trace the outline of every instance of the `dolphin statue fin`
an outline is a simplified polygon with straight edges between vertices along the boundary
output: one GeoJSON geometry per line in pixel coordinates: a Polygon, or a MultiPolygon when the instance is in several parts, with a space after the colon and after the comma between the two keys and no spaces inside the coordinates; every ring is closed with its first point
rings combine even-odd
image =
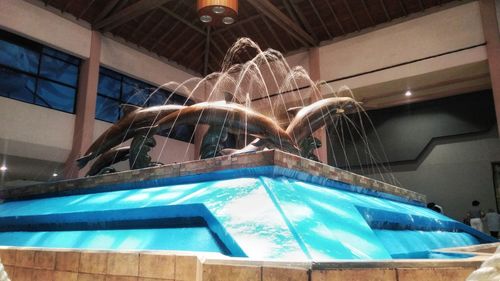
{"type": "Polygon", "coordinates": [[[142,127],[135,130],[134,131],[137,135],[141,134],[150,136],[154,135],[158,132],[159,126],[157,125],[152,126],[142,127]]]}
{"type": "Polygon", "coordinates": [[[287,109],[287,113],[291,115],[292,116],[296,116],[296,114],[304,107],[292,107],[287,109]]]}
{"type": "Polygon", "coordinates": [[[240,100],[239,100],[232,94],[228,92],[224,92],[224,98],[226,102],[227,103],[231,103],[231,102],[235,103],[239,103],[241,104],[240,100]]]}
{"type": "Polygon", "coordinates": [[[92,159],[93,155],[92,153],[89,154],[84,156],[77,159],[76,160],[77,164],[80,169],[82,168],[92,159]]]}
{"type": "Polygon", "coordinates": [[[120,106],[125,116],[129,114],[134,111],[141,109],[141,107],[135,105],[129,104],[121,104],[120,106]]]}

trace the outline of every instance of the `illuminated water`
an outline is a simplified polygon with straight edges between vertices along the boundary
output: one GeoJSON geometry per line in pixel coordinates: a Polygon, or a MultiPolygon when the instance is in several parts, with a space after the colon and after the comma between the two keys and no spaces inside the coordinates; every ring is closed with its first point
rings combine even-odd
{"type": "Polygon", "coordinates": [[[336,259],[386,259],[408,257],[421,257],[432,258],[431,251],[440,248],[470,245],[488,241],[488,236],[481,234],[462,224],[408,200],[383,193],[362,194],[364,189],[333,181],[307,180],[298,172],[287,170],[288,176],[271,177],[265,171],[269,167],[261,167],[211,173],[207,175],[190,177],[191,180],[165,179],[162,186],[149,188],[128,186],[134,189],[20,201],[7,202],[0,205],[0,245],[77,248],[144,250],[158,249],[218,252],[229,255],[271,259],[320,261],[336,259]]]}

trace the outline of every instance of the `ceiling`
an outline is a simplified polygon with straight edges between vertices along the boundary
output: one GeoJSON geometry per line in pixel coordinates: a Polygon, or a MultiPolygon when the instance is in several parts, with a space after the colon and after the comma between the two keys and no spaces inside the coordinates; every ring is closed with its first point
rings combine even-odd
{"type": "MultiPolygon", "coordinates": [[[[55,8],[64,13],[70,13],[76,18],[90,23],[93,29],[108,32],[129,42],[178,64],[201,75],[220,70],[225,53],[239,37],[249,37],[260,45],[262,49],[273,48],[285,54],[304,48],[318,46],[322,42],[327,41],[385,23],[450,2],[458,2],[451,0],[272,0],[240,0],[238,17],[235,23],[228,26],[209,28],[200,21],[197,14],[196,0],[44,0],[44,4],[55,8]]],[[[242,60],[248,59],[242,54],[242,60]]]]}

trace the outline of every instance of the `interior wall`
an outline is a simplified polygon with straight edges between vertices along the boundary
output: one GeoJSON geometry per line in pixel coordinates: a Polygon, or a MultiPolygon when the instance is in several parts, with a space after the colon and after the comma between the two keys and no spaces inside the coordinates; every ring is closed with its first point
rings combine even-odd
{"type": "Polygon", "coordinates": [[[494,129],[487,134],[471,137],[458,137],[437,143],[421,163],[417,166],[407,165],[396,165],[392,166],[394,176],[400,181],[402,187],[427,195],[428,202],[434,202],[443,207],[445,214],[459,220],[463,218],[471,206],[471,200],[480,200],[483,211],[491,208],[496,209],[496,204],[493,179],[492,162],[500,161],[500,144],[497,131],[494,129]]]}
{"type": "MultiPolygon", "coordinates": [[[[443,207],[446,215],[461,220],[470,207],[472,200],[479,200],[483,209],[496,208],[496,199],[494,189],[492,162],[500,161],[500,145],[492,102],[491,91],[484,91],[415,104],[366,112],[374,118],[372,122],[375,130],[371,129],[370,121],[364,120],[363,124],[368,127],[367,133],[370,150],[381,162],[390,161],[383,164],[392,170],[396,181],[394,182],[389,173],[376,173],[364,158],[365,146],[358,141],[357,150],[361,155],[359,158],[354,150],[345,150],[350,160],[350,167],[342,166],[355,172],[386,181],[426,195],[428,202],[434,202],[443,207]],[[357,161],[364,161],[363,170],[353,167],[357,161]],[[379,140],[382,142],[385,152],[381,152],[379,140]]],[[[332,146],[340,147],[341,143],[334,133],[332,146]]],[[[342,154],[335,148],[338,162],[342,163],[342,154]]],[[[349,134],[345,133],[344,139],[346,139],[349,147],[349,134]]],[[[330,164],[334,165],[332,155],[330,154],[330,164]]],[[[344,132],[348,131],[344,125],[344,132]]]]}

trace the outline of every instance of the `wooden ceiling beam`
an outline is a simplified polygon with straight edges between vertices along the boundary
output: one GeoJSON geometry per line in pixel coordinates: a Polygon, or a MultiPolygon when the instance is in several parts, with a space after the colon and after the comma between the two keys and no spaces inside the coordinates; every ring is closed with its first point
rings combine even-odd
{"type": "Polygon", "coordinates": [[[130,36],[130,38],[134,38],[137,33],[138,32],[142,29],[146,22],[148,22],[153,15],[154,13],[154,11],[150,11],[149,13],[144,20],[143,19],[137,27],[135,27],[130,36]]]}
{"type": "Polygon", "coordinates": [[[350,7],[347,1],[345,0],[343,2],[348,11],[351,18],[355,24],[358,32],[359,30],[360,32],[360,27],[358,22],[354,16],[350,7]]]}
{"type": "Polygon", "coordinates": [[[158,21],[156,23],[139,41],[138,46],[142,46],[146,40],[150,38],[162,25],[167,19],[168,17],[167,15],[163,15],[163,17],[158,21]]]}
{"type": "Polygon", "coordinates": [[[160,7],[160,9],[172,17],[183,23],[199,33],[205,36],[206,34],[206,32],[202,29],[201,28],[196,26],[182,17],[178,15],[174,12],[164,7],[160,7]]]}
{"type": "Polygon", "coordinates": [[[76,18],[77,20],[81,18],[88,10],[93,4],[96,0],[91,0],[82,11],[78,14],[76,18]]]}
{"type": "MultiPolygon", "coordinates": [[[[153,52],[165,38],[171,34],[177,27],[180,23],[180,21],[177,21],[174,25],[157,40],[149,50],[153,52]]],[[[185,14],[182,16],[187,16],[187,15],[189,12],[190,11],[186,9],[185,14]]],[[[170,40],[170,43],[171,43],[175,40],[170,40]]],[[[169,44],[168,44],[169,47],[171,45],[169,44]]]]}
{"type": "Polygon", "coordinates": [[[206,76],[208,71],[208,62],[210,51],[210,40],[211,42],[210,31],[211,31],[210,27],[207,27],[206,37],[206,41],[204,53],[204,63],[203,67],[204,67],[203,71],[203,75],[206,76]]]}
{"type": "Polygon", "coordinates": [[[63,7],[61,10],[61,13],[64,13],[69,7],[72,3],[75,3],[72,1],[67,1],[67,2],[63,7]]]}
{"type": "Polygon", "coordinates": [[[111,11],[118,3],[121,0],[108,0],[106,4],[102,9],[101,11],[96,17],[93,21],[94,23],[100,21],[108,15],[111,11]]]}
{"type": "Polygon", "coordinates": [[[278,25],[289,32],[293,36],[305,46],[316,46],[317,44],[316,40],[277,8],[268,0],[247,0],[250,4],[256,8],[259,12],[263,14],[278,25]]]}
{"type": "MultiPolygon", "coordinates": [[[[177,49],[172,55],[168,56],[168,58],[175,61],[175,57],[177,57],[181,52],[182,51],[190,45],[195,39],[200,39],[196,36],[192,36],[188,39],[190,40],[185,41],[184,44],[180,45],[177,49]]],[[[202,39],[201,41],[203,41],[202,39]]]]}
{"type": "Polygon", "coordinates": [[[251,22],[251,26],[256,34],[258,35],[266,46],[266,48],[273,48],[267,39],[258,27],[255,22],[251,22]]]}
{"type": "Polygon", "coordinates": [[[422,13],[425,9],[424,5],[422,0],[419,0],[419,6],[421,10],[422,13]]]}
{"type": "Polygon", "coordinates": [[[100,29],[105,29],[110,30],[133,19],[161,6],[171,0],[142,0],[125,8],[108,17],[96,22],[93,28],[100,29]]]}
{"type": "Polygon", "coordinates": [[[407,16],[408,14],[408,12],[402,0],[400,0],[398,1],[402,10],[404,14],[404,16],[407,16]]]}
{"type": "Polygon", "coordinates": [[[385,0],[380,0],[380,2],[384,12],[387,19],[387,21],[391,21],[392,19],[389,13],[388,12],[386,5],[384,1],[385,0]]]}
{"type": "Polygon", "coordinates": [[[282,52],[286,52],[287,50],[283,44],[280,39],[277,35],[274,29],[265,17],[262,17],[262,19],[267,27],[268,29],[271,33],[275,41],[277,42],[280,47],[282,52]]]}
{"type": "Polygon", "coordinates": [[[311,0],[308,1],[313,10],[313,11],[318,18],[323,28],[326,32],[330,39],[333,38],[333,37],[324,21],[319,12],[314,4],[311,0]]]}
{"type": "MultiPolygon", "coordinates": [[[[294,2],[290,1],[290,2],[291,5],[296,14],[297,14],[299,21],[298,25],[300,26],[301,25],[305,27],[305,31],[313,37],[315,41],[318,41],[318,39],[313,31],[311,26],[301,11],[294,2]]],[[[283,0],[285,1],[289,1],[290,0],[283,0]]]]}
{"type": "Polygon", "coordinates": [[[375,22],[369,10],[365,0],[361,0],[365,11],[369,18],[372,25],[375,26],[375,22]]]}
{"type": "Polygon", "coordinates": [[[326,0],[326,3],[333,17],[340,29],[343,35],[347,34],[346,33],[346,32],[338,17],[329,0],[326,0]]]}

